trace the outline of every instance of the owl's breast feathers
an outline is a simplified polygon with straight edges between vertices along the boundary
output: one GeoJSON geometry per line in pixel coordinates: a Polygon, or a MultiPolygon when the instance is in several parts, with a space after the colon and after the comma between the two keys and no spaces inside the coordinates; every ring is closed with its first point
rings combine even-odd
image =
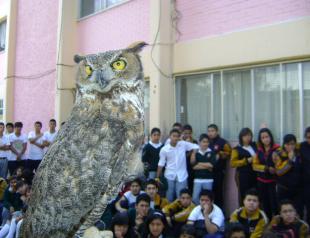
{"type": "Polygon", "coordinates": [[[74,226],[80,223],[80,219],[92,209],[102,194],[106,192],[108,184],[118,184],[124,175],[128,174],[129,163],[143,139],[143,104],[140,95],[131,95],[127,93],[117,98],[86,98],[79,101],[74,107],[70,117],[59,134],[55,142],[45,156],[41,166],[34,181],[34,188],[27,215],[31,215],[30,225],[34,234],[43,237],[51,232],[51,228],[58,230],[68,231],[74,226]]]}

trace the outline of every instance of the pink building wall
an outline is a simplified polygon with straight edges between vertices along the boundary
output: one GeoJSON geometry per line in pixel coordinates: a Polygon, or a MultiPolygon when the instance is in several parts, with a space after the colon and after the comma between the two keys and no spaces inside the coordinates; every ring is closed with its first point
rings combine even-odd
{"type": "Polygon", "coordinates": [[[305,16],[310,16],[310,0],[240,0],[236,1],[226,0],[197,0],[193,1],[183,0],[176,0],[176,7],[180,14],[180,19],[178,23],[178,27],[181,33],[178,40],[184,41],[211,36],[219,35],[230,32],[258,26],[261,25],[272,24],[305,16]]]}
{"type": "MultiPolygon", "coordinates": [[[[52,0],[32,0],[31,3],[27,0],[19,0],[17,12],[16,49],[15,76],[25,76],[42,74],[50,70],[56,69],[56,55],[57,35],[58,1],[52,0]]],[[[24,124],[25,132],[33,129],[33,123],[38,120],[42,122],[45,130],[47,128],[49,119],[53,118],[55,113],[55,91],[56,73],[54,70],[52,73],[38,78],[30,79],[19,77],[15,77],[14,88],[14,121],[22,121],[24,124]]]]}
{"type": "Polygon", "coordinates": [[[79,21],[78,26],[78,51],[82,54],[94,53],[113,49],[124,48],[133,42],[142,40],[148,42],[149,40],[149,36],[150,0],[132,0],[130,1],[97,14],[88,18],[79,21]]]}

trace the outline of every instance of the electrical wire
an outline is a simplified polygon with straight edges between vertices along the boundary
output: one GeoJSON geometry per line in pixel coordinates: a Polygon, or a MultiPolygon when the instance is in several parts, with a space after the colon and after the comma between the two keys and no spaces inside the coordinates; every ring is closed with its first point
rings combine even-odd
{"type": "Polygon", "coordinates": [[[161,69],[159,65],[155,62],[153,55],[154,50],[156,45],[160,44],[161,43],[157,43],[157,39],[160,31],[161,17],[161,0],[159,0],[159,18],[157,30],[151,50],[151,58],[152,62],[157,69],[160,73],[160,74],[166,78],[171,79],[172,79],[172,75],[165,74],[161,69]]]}

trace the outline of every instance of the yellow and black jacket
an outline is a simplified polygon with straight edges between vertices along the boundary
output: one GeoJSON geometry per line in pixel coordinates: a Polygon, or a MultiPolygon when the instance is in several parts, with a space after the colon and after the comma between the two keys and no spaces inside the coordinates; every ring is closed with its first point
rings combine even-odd
{"type": "Polygon", "coordinates": [[[4,178],[0,178],[0,201],[3,201],[5,191],[8,186],[8,185],[5,179],[4,178]]]}
{"type": "Polygon", "coordinates": [[[185,208],[181,205],[181,203],[178,198],[177,200],[176,200],[172,203],[166,206],[162,209],[163,212],[166,216],[173,217],[175,222],[186,222],[188,217],[193,209],[195,208],[195,204],[193,203],[191,203],[191,205],[189,207],[185,208]]]}
{"type": "Polygon", "coordinates": [[[277,178],[277,184],[288,189],[292,189],[294,190],[300,187],[302,183],[302,175],[301,177],[302,170],[300,157],[297,149],[295,155],[295,157],[293,160],[289,160],[287,152],[281,147],[275,152],[278,154],[279,158],[276,162],[275,160],[275,166],[277,178]]]}
{"type": "Polygon", "coordinates": [[[249,216],[247,215],[246,210],[243,206],[233,212],[230,218],[230,222],[233,223],[238,223],[242,224],[245,229],[247,233],[247,237],[254,238],[259,238],[261,237],[264,230],[268,223],[268,219],[264,212],[262,210],[258,209],[253,215],[249,216]]]}
{"type": "MultiPolygon", "coordinates": [[[[252,175],[255,174],[252,168],[252,164],[248,163],[247,157],[248,158],[252,156],[247,150],[243,149],[241,145],[237,145],[232,151],[231,155],[231,159],[230,164],[232,168],[236,168],[238,172],[252,174],[252,175]]],[[[251,145],[254,151],[256,152],[256,145],[257,144],[253,143],[251,145]]]]}
{"type": "Polygon", "coordinates": [[[270,147],[269,151],[264,151],[263,147],[258,145],[257,154],[254,159],[253,162],[252,166],[254,171],[257,172],[257,180],[264,183],[274,183],[276,179],[276,175],[269,173],[269,167],[275,167],[274,163],[272,159],[272,155],[279,147],[280,146],[276,144],[271,148],[270,147]]]}
{"type": "Polygon", "coordinates": [[[169,203],[167,199],[165,198],[159,197],[161,196],[157,194],[155,195],[154,204],[154,209],[159,210],[163,209],[164,207],[168,205],[168,203],[169,203]]]}
{"type": "Polygon", "coordinates": [[[266,230],[281,234],[288,234],[292,235],[289,237],[298,238],[306,238],[307,236],[309,231],[309,227],[308,226],[304,221],[297,218],[296,219],[294,223],[289,225],[285,225],[281,217],[279,215],[274,217],[273,217],[272,221],[271,221],[266,230]]]}

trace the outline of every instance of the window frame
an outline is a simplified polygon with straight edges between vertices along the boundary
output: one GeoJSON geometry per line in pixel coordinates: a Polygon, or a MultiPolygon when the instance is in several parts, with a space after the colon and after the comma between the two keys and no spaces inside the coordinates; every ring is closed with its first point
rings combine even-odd
{"type": "Polygon", "coordinates": [[[5,34],[4,32],[5,36],[4,43],[4,48],[1,48],[1,43],[0,46],[0,53],[6,52],[5,51],[7,47],[7,43],[6,41],[7,35],[6,37],[7,33],[7,19],[5,18],[3,19],[1,19],[0,22],[0,35],[1,33],[1,29],[4,28],[5,34]],[[5,25],[5,27],[2,26],[5,25]]]}
{"type": "Polygon", "coordinates": [[[84,0],[79,0],[78,2],[78,6],[77,19],[78,21],[86,19],[93,16],[101,13],[105,11],[107,11],[113,8],[127,3],[132,0],[120,0],[120,2],[110,6],[107,6],[107,1],[109,0],[100,0],[100,9],[98,11],[94,11],[93,13],[83,16],[82,15],[82,1],[84,0]]]}
{"type": "MultiPolygon", "coordinates": [[[[190,79],[186,79],[186,77],[205,74],[211,74],[211,83],[212,85],[211,96],[213,96],[214,86],[214,74],[220,74],[220,78],[221,104],[221,121],[219,125],[221,132],[225,131],[224,130],[224,100],[223,89],[224,73],[229,71],[250,70],[251,89],[251,128],[254,134],[255,132],[255,125],[256,121],[255,114],[255,84],[254,69],[271,66],[279,66],[280,80],[280,134],[279,138],[282,139],[284,135],[284,113],[283,96],[285,76],[284,73],[285,70],[283,66],[287,64],[297,63],[298,71],[298,77],[296,81],[298,85],[299,94],[299,123],[300,125],[298,129],[299,131],[299,135],[297,139],[302,140],[303,138],[304,130],[307,125],[305,125],[304,110],[304,88],[303,81],[304,83],[303,74],[303,63],[310,62],[310,58],[304,58],[306,59],[292,60],[290,61],[272,62],[264,64],[254,64],[238,67],[233,67],[221,68],[208,71],[201,71],[185,74],[187,73],[177,74],[174,75],[175,85],[175,107],[176,105],[175,114],[175,121],[185,117],[181,115],[182,111],[178,106],[185,107],[185,105],[181,105],[181,102],[178,102],[178,98],[177,95],[180,95],[181,85],[178,81],[185,80],[192,80],[190,79]]],[[[215,115],[214,107],[211,111],[211,116],[212,122],[214,119],[214,113],[215,115]]],[[[213,108],[213,97],[211,100],[213,108]]],[[[235,141],[236,139],[232,140],[235,141]]],[[[230,140],[232,139],[228,138],[230,140]]]]}

